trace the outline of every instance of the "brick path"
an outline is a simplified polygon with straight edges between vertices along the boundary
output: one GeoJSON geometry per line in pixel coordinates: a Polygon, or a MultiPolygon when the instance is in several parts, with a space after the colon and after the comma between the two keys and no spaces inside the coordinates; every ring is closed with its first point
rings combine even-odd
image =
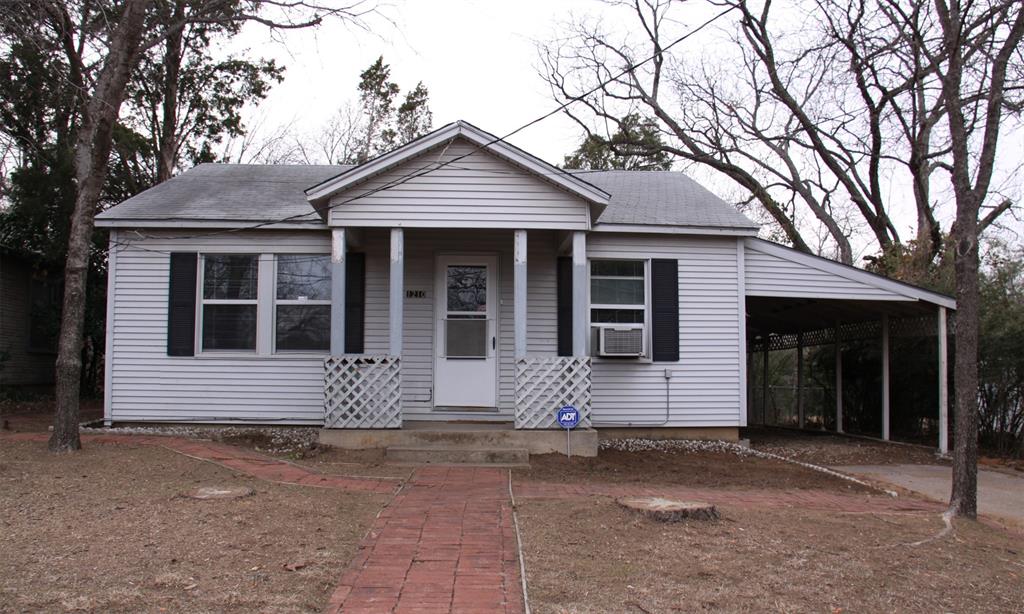
{"type": "MultiPolygon", "coordinates": [[[[105,444],[146,445],[158,446],[196,459],[210,462],[266,481],[360,492],[390,494],[397,491],[399,480],[383,478],[363,478],[320,474],[310,469],[281,460],[272,458],[244,448],[210,441],[176,437],[117,434],[101,435],[81,434],[82,443],[105,444]]],[[[50,436],[46,433],[1,434],[0,436],[9,440],[46,442],[50,436]]]]}
{"type": "Polygon", "coordinates": [[[380,514],[331,598],[326,611],[330,613],[387,612],[403,613],[424,612],[523,612],[523,606],[515,534],[512,522],[506,470],[488,468],[427,466],[418,468],[391,505],[380,514]]]}

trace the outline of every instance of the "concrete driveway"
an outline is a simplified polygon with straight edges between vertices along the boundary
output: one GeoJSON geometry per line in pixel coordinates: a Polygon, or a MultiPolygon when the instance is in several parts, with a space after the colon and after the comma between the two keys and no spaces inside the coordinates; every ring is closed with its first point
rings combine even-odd
{"type": "MultiPolygon", "coordinates": [[[[951,467],[938,465],[895,464],[891,465],[852,465],[834,467],[839,471],[894,485],[942,502],[948,501],[951,489],[951,467]]],[[[999,519],[1019,527],[1024,527],[1024,476],[1020,477],[978,468],[978,502],[980,514],[999,519]]]]}

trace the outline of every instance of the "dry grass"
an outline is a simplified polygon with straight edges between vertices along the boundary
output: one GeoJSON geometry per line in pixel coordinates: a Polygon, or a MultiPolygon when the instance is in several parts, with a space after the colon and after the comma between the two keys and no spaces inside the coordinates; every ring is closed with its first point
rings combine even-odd
{"type": "Polygon", "coordinates": [[[939,516],[914,514],[842,514],[797,510],[760,510],[723,508],[724,521],[665,524],[641,518],[605,499],[582,501],[526,500],[519,507],[532,609],[539,613],[628,612],[644,613],[713,611],[736,612],[1024,612],[1024,544],[1021,539],[977,523],[957,522],[954,535],[916,547],[907,544],[932,536],[943,526],[939,516]]]}
{"type": "Polygon", "coordinates": [[[0,611],[189,612],[284,612],[319,611],[355,551],[357,545],[386,498],[378,495],[348,494],[329,490],[265,483],[206,462],[193,460],[153,446],[91,445],[73,455],[54,456],[46,452],[44,444],[4,441],[0,445],[0,607],[0,611]],[[199,501],[180,497],[180,493],[202,485],[253,487],[257,494],[243,499],[199,501]],[[305,564],[293,572],[283,567],[289,563],[305,564]]]}

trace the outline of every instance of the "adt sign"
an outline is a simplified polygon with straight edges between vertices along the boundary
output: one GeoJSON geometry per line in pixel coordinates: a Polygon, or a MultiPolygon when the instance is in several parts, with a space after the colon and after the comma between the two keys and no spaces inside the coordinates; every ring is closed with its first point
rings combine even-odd
{"type": "Polygon", "coordinates": [[[563,407],[558,411],[557,418],[558,423],[562,428],[571,429],[577,426],[580,420],[580,415],[578,410],[573,406],[569,405],[563,407]]]}

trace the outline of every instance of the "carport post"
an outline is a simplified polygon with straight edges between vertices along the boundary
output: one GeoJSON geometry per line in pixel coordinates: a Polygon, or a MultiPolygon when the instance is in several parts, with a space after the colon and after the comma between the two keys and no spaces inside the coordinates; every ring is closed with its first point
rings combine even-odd
{"type": "Polygon", "coordinates": [[[767,414],[767,409],[769,389],[769,351],[770,335],[764,335],[763,340],[763,383],[762,406],[761,424],[766,426],[767,414]]]}
{"type": "Polygon", "coordinates": [[[890,350],[889,327],[889,319],[887,314],[883,314],[882,317],[882,421],[882,439],[888,441],[890,438],[890,350]]]}
{"type": "Polygon", "coordinates": [[[939,452],[944,455],[948,453],[948,370],[947,343],[947,319],[946,308],[939,306],[938,311],[938,382],[939,388],[938,392],[939,408],[939,452]]]}
{"type": "Polygon", "coordinates": [[[798,416],[798,424],[801,429],[805,428],[805,416],[803,398],[802,394],[803,384],[803,331],[797,334],[797,374],[796,397],[796,401],[798,416]]]}
{"type": "Polygon", "coordinates": [[[842,375],[842,360],[841,329],[838,321],[834,329],[835,351],[835,386],[836,404],[835,408],[836,428],[836,433],[843,433],[843,398],[842,375]]]}

